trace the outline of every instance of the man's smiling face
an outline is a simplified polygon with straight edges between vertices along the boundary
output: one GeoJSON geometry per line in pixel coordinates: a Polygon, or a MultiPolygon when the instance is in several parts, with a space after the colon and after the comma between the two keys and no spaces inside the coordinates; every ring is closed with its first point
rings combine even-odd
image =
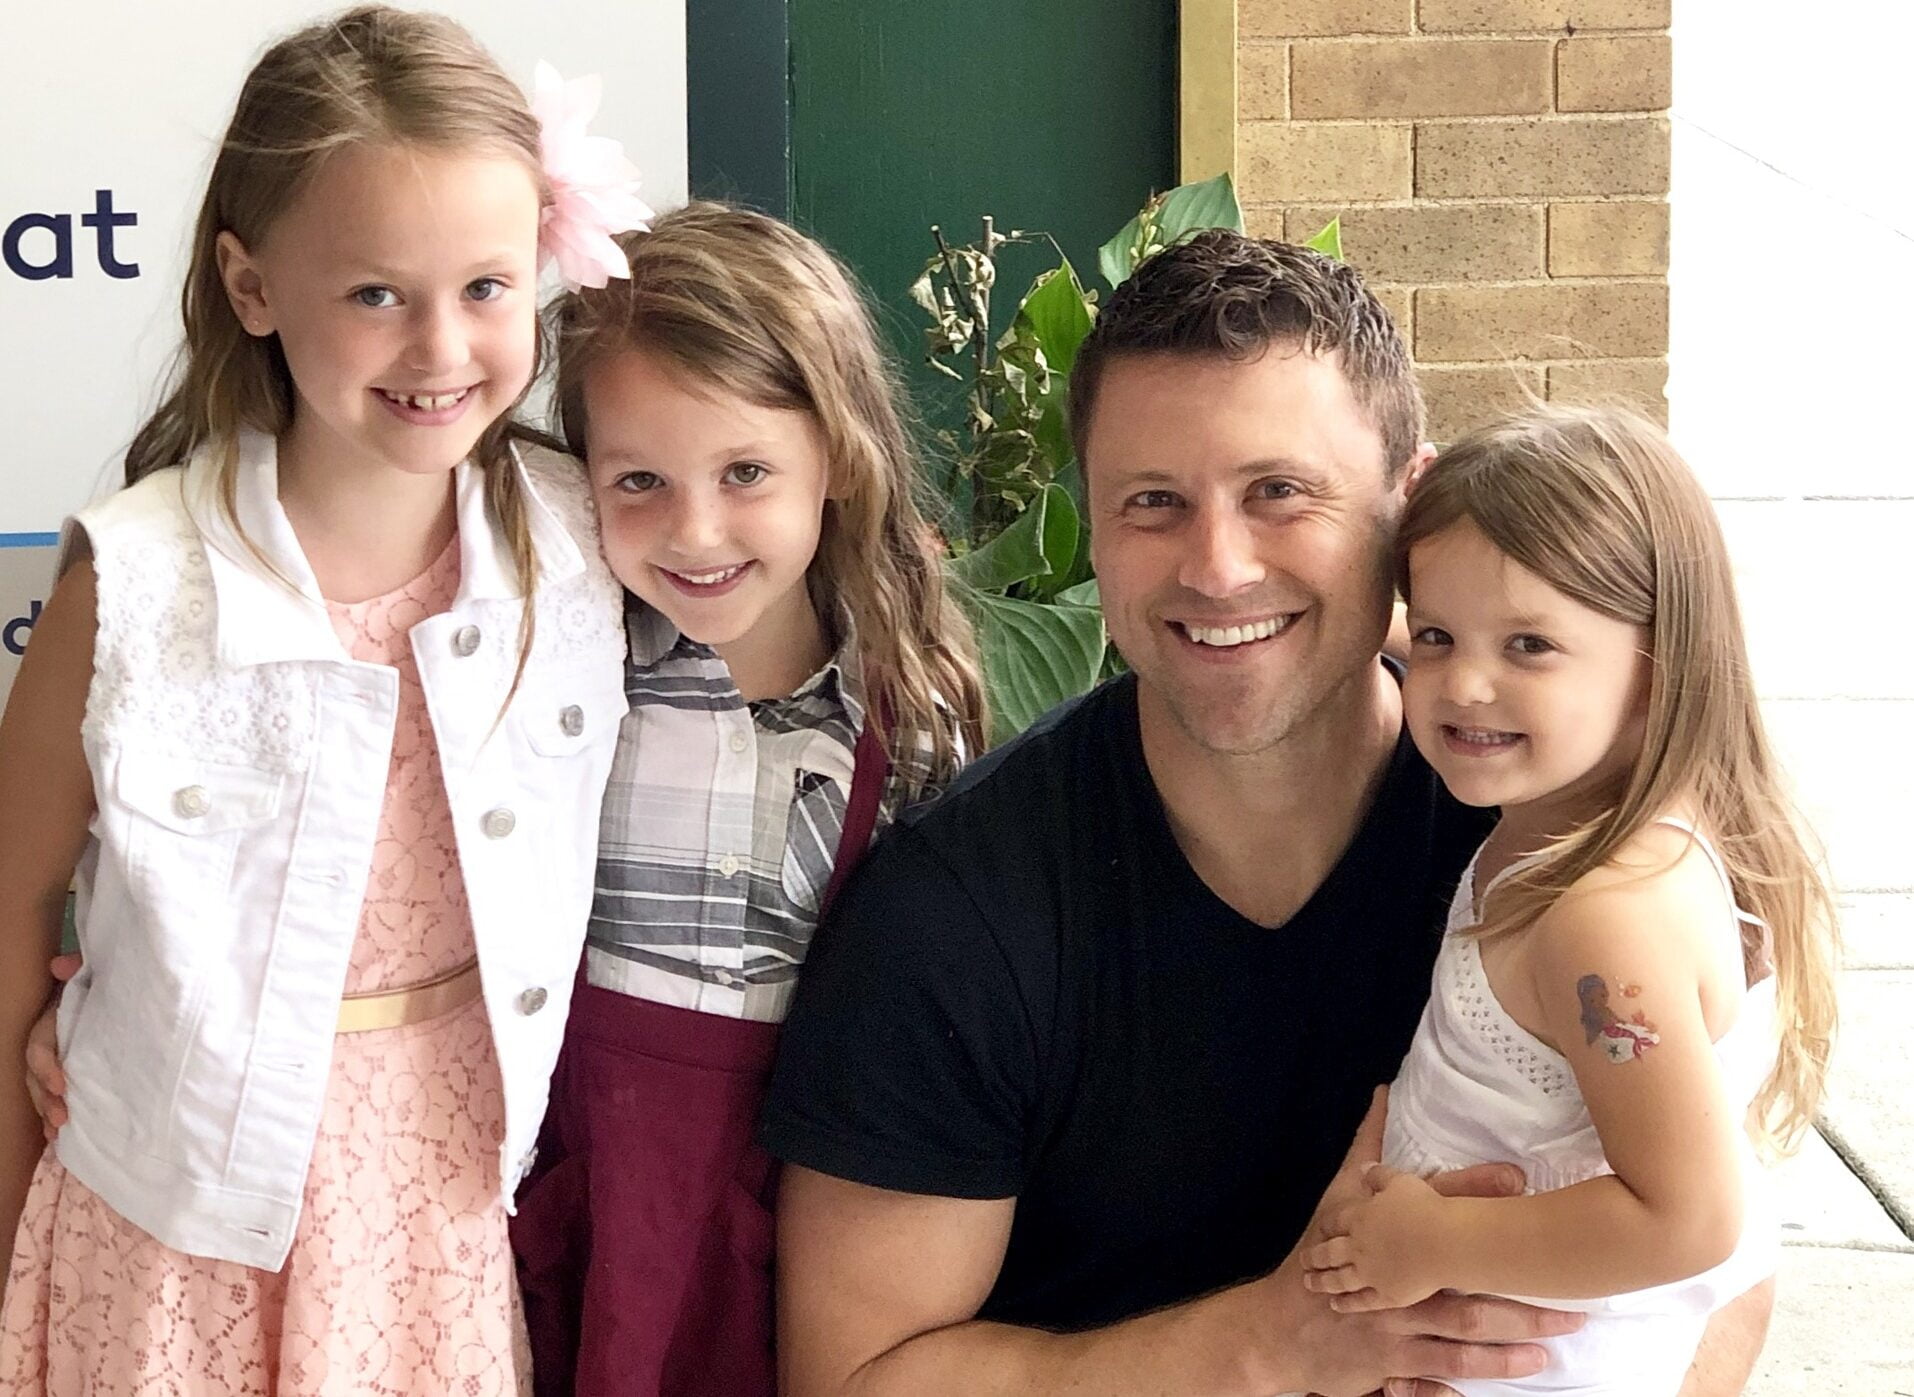
{"type": "Polygon", "coordinates": [[[1140,679],[1146,718],[1158,704],[1189,741],[1216,753],[1262,752],[1304,726],[1375,664],[1391,611],[1390,543],[1403,495],[1402,480],[1390,480],[1380,434],[1356,401],[1335,358],[1276,345],[1245,362],[1205,353],[1119,354],[1105,370],[1085,437],[1085,469],[1101,598],[1113,641],[1140,679]]]}

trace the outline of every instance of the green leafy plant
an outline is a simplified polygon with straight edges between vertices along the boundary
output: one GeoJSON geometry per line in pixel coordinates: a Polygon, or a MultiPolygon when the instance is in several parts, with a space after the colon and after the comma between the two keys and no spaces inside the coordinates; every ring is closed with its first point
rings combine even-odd
{"type": "MultiPolygon", "coordinates": [[[[1066,421],[1067,384],[1076,353],[1094,323],[1097,293],[1085,289],[1071,263],[1048,233],[1000,232],[986,215],[978,243],[953,245],[933,226],[936,250],[911,288],[911,297],[927,313],[926,358],[933,369],[965,386],[963,426],[937,433],[952,524],[948,569],[954,588],[979,629],[995,741],[1013,735],[1055,704],[1088,689],[1120,663],[1108,645],[1090,562],[1080,476],[1066,421]],[[1016,245],[1047,244],[1058,263],[1035,278],[1000,336],[990,330],[999,250],[1016,245]]],[[[1155,196],[1098,254],[1099,271],[1114,289],[1148,257],[1209,227],[1243,231],[1243,214],[1226,173],[1155,196]]],[[[1341,255],[1338,223],[1333,222],[1307,244],[1334,257],[1341,255]]]]}

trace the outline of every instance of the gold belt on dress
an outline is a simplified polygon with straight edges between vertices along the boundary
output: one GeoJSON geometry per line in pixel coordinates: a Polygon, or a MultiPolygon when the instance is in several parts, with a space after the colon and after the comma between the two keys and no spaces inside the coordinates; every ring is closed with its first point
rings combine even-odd
{"type": "Polygon", "coordinates": [[[425,1021],[458,1009],[478,996],[482,986],[476,957],[435,979],[399,989],[346,994],[342,997],[337,1025],[340,1034],[401,1027],[425,1021]]]}

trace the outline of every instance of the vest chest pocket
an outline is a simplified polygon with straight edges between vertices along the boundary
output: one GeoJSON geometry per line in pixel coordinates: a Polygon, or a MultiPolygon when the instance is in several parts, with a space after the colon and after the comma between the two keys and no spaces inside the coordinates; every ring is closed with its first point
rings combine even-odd
{"type": "Polygon", "coordinates": [[[528,683],[514,703],[514,722],[523,739],[522,786],[512,804],[513,819],[499,838],[525,845],[542,885],[544,904],[566,918],[588,910],[597,853],[596,829],[612,755],[628,706],[621,684],[587,675],[570,680],[547,678],[528,683]]]}
{"type": "Polygon", "coordinates": [[[629,707],[622,686],[604,684],[563,686],[549,684],[527,685],[527,691],[514,705],[518,722],[532,750],[543,757],[564,757],[586,754],[614,740],[629,707]]]}
{"type": "Polygon", "coordinates": [[[247,833],[278,816],[286,776],[248,766],[127,752],[122,754],[114,772],[113,795],[124,839],[124,854],[132,892],[153,908],[193,911],[210,921],[230,911],[218,905],[229,896],[236,856],[247,833]]]}

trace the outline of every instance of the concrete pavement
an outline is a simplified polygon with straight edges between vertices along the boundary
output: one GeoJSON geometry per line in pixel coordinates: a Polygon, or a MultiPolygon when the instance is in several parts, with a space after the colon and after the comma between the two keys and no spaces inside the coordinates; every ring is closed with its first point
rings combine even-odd
{"type": "Polygon", "coordinates": [[[1841,989],[1842,1035],[1819,1133],[1781,1171],[1785,1241],[1774,1320],[1765,1351],[1747,1393],[1760,1397],[1914,1397],[1914,893],[1873,893],[1844,898],[1848,951],[1841,989]]]}

